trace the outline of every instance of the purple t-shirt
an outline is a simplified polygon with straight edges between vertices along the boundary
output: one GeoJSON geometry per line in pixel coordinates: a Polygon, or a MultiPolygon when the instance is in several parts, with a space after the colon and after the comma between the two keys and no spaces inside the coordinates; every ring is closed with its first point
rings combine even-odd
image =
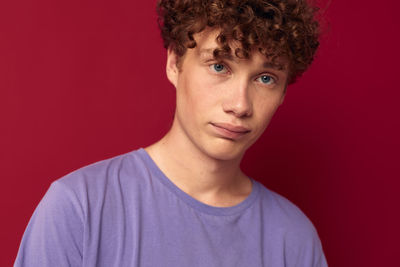
{"type": "Polygon", "coordinates": [[[69,174],[53,183],[33,214],[22,240],[16,261],[14,266],[47,267],[81,266],[116,267],[134,266],[149,267],[169,266],[174,267],[235,267],[255,267],[259,266],[280,267],[323,267],[327,265],[317,233],[312,224],[300,210],[285,198],[269,190],[253,179],[252,193],[242,202],[236,206],[223,208],[210,206],[198,201],[178,188],[164,175],[143,148],[135,151],[87,166],[69,174]]]}

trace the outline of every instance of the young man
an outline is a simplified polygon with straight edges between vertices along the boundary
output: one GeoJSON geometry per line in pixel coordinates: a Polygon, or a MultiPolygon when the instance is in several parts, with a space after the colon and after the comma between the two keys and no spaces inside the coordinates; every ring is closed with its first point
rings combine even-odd
{"type": "Polygon", "coordinates": [[[245,152],[262,134],[276,110],[283,102],[288,84],[304,71],[311,62],[318,44],[317,24],[313,19],[314,10],[302,0],[237,0],[166,0],[159,3],[160,25],[168,54],[166,70],[168,78],[176,88],[176,112],[171,129],[160,141],[144,149],[138,150],[82,168],[53,183],[36,210],[25,232],[16,261],[14,266],[208,266],[270,266],[274,267],[293,266],[322,267],[327,265],[317,233],[311,223],[298,208],[285,199],[244,174],[239,166],[245,152]]]}

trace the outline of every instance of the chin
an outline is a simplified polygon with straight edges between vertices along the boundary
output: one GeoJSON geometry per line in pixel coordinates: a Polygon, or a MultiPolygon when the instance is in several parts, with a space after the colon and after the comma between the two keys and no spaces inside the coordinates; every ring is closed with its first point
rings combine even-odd
{"type": "Polygon", "coordinates": [[[242,144],[234,143],[234,141],[228,140],[222,140],[216,144],[210,144],[207,146],[205,146],[203,152],[213,159],[225,161],[235,160],[239,159],[240,160],[245,152],[246,148],[242,144]]]}

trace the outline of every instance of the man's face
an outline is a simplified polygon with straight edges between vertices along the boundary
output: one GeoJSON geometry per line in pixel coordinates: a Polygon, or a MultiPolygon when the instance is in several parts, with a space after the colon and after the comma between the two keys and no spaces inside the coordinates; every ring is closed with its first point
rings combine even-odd
{"type": "Polygon", "coordinates": [[[181,60],[179,70],[177,66],[177,56],[170,50],[168,51],[167,74],[170,81],[175,85],[177,97],[174,126],[180,136],[180,142],[189,145],[188,149],[195,149],[206,155],[215,159],[224,160],[241,159],[244,153],[261,135],[269,123],[274,113],[284,99],[288,73],[286,68],[282,70],[274,69],[260,52],[254,52],[249,59],[240,59],[234,56],[228,59],[216,60],[213,56],[213,50],[218,47],[215,39],[219,31],[206,30],[198,34],[194,35],[197,45],[194,49],[187,49],[186,53],[181,60]]]}

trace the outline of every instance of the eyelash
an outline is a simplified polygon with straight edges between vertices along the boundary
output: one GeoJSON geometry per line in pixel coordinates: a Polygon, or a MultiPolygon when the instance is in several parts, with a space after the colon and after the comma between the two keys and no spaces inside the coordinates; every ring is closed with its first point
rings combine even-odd
{"type": "Polygon", "coordinates": [[[257,78],[258,81],[259,79],[261,83],[267,85],[273,84],[277,82],[276,81],[275,78],[270,75],[261,75],[261,76],[257,78]],[[268,77],[269,79],[270,80],[266,83],[265,83],[261,81],[262,77],[268,77]]]}
{"type": "MultiPolygon", "coordinates": [[[[220,74],[225,74],[229,71],[225,64],[221,63],[214,63],[210,65],[209,64],[209,69],[210,68],[212,72],[220,74]],[[216,65],[222,66],[224,68],[220,71],[218,71],[215,69],[216,65]],[[225,70],[225,72],[222,71],[225,70]]],[[[267,85],[274,84],[276,83],[276,79],[273,76],[264,74],[264,75],[259,76],[256,80],[263,84],[267,85]],[[265,83],[261,81],[262,77],[269,77],[269,81],[266,83],[265,83]]]]}
{"type": "Polygon", "coordinates": [[[221,73],[225,74],[228,70],[226,66],[224,64],[220,63],[214,63],[209,66],[212,71],[216,73],[221,73]],[[219,71],[215,70],[215,66],[218,65],[219,65],[223,67],[223,70],[227,70],[224,72],[217,72],[219,71]]]}

